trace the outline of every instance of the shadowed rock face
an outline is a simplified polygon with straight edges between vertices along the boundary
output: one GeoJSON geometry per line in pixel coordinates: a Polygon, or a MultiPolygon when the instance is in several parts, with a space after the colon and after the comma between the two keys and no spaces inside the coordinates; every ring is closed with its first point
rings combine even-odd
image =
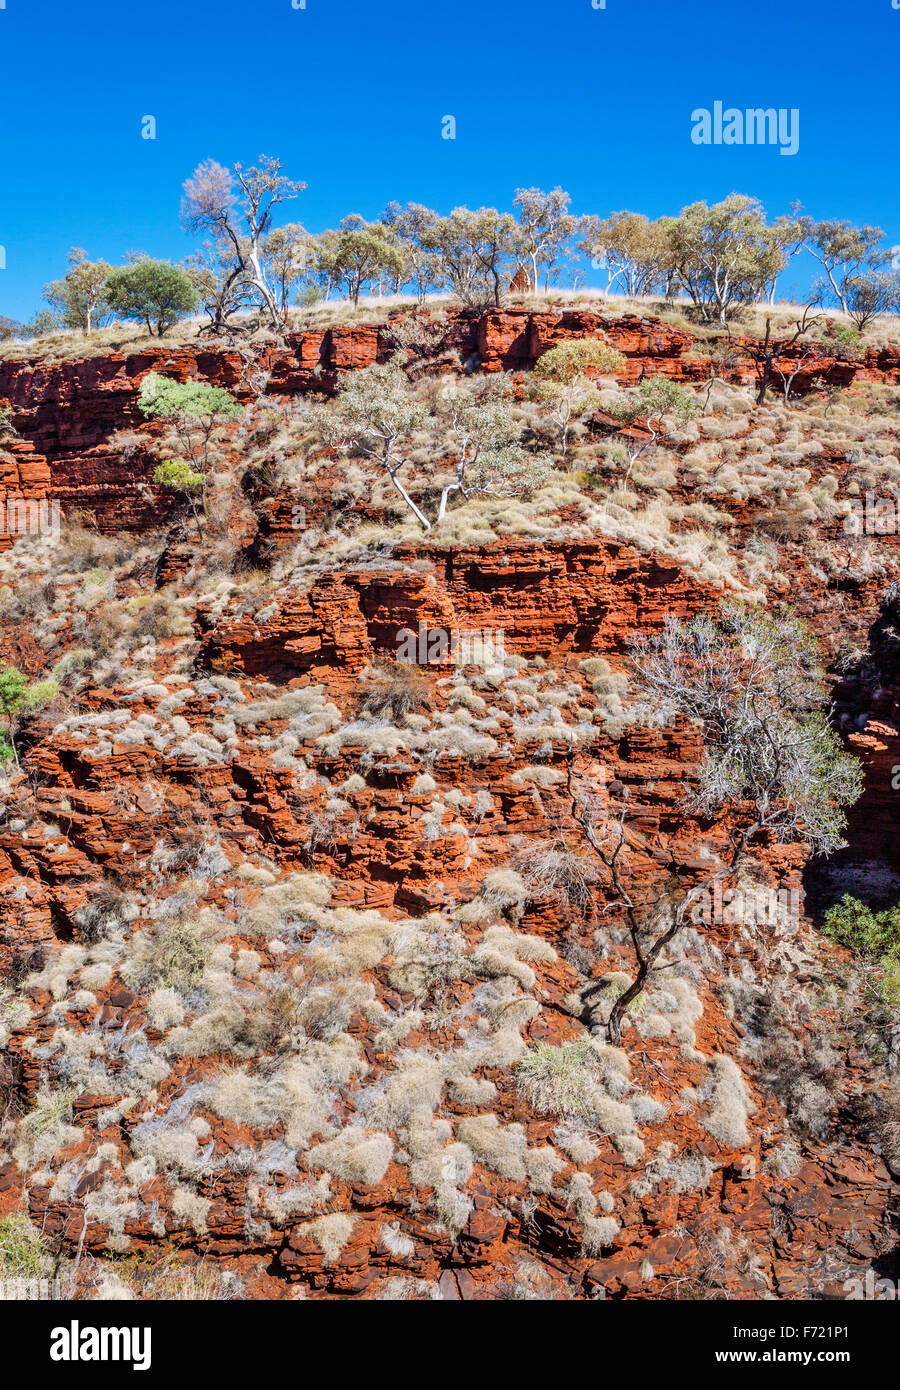
{"type": "MultiPolygon", "coordinates": [[[[102,597],[54,558],[24,557],[20,587],[53,579],[54,606],[0,616],[0,656],[37,676],[66,652],[94,640],[82,678],[22,727],[22,775],[12,776],[0,829],[0,979],[19,989],[26,1013],[4,1000],[0,1092],[19,1128],[0,1140],[0,1214],[24,1212],[70,1260],[81,1247],[77,1288],[97,1289],[110,1253],[172,1251],[241,1277],[247,1297],[845,1297],[845,1279],[897,1274],[891,1216],[896,1180],[879,1152],[865,1098],[887,1087],[890,1035],[872,1013],[878,1044],[854,1031],[832,982],[848,962],[804,917],[796,924],[726,920],[689,931],[626,1025],[621,1053],[603,1044],[604,1009],[635,962],[623,920],[572,815],[570,776],[604,808],[628,802],[628,881],[640,906],[699,880],[734,824],[699,822],[683,809],[703,751],[700,730],[682,720],[628,719],[586,660],[603,656],[621,677],[629,637],[713,606],[720,591],[672,557],[601,535],[458,545],[396,543],[389,553],[278,580],[266,571],[216,587],[191,541],[150,536],[178,505],[147,485],[150,464],[107,443],[116,430],[137,426],[136,393],[147,370],[219,382],[250,402],[246,359],[237,351],[161,347],[137,356],[0,364],[0,396],[15,407],[8,489],[92,512],[101,530],[133,533],[133,553],[101,565],[102,597]],[[502,631],[508,664],[498,669],[427,667],[398,712],[386,670],[401,629],[502,631]],[[566,889],[548,870],[548,853],[577,855],[589,887],[566,889]],[[527,1066],[549,1057],[569,1086],[567,1108],[527,1066]]],[[[866,770],[866,791],[850,818],[847,847],[825,872],[793,847],[760,842],[753,854],[756,887],[826,901],[838,880],[858,896],[895,870],[900,677],[882,574],[835,583],[814,553],[782,547],[770,590],[794,601],[834,653],[847,641],[868,653],[834,687],[838,718],[866,770]]],[[[524,369],[559,338],[598,332],[595,314],[463,311],[451,316],[442,352],[490,371],[524,369]]],[[[271,396],[333,389],[335,374],[386,358],[386,331],[367,326],[303,333],[257,353],[271,396]]],[[[689,331],[630,316],[601,326],[628,358],[623,378],[707,379],[689,331]]],[[[253,498],[231,529],[239,558],[290,543],[289,498],[253,498]]],[[[757,501],[720,498],[737,548],[752,534],[757,501]]],[[[896,380],[900,359],[886,349],[865,359],[868,379],[896,380]]],[[[828,447],[810,462],[812,484],[846,466],[828,447]]],[[[671,500],[693,496],[688,468],[667,489],[671,500]]],[[[816,537],[835,543],[841,523],[824,520],[816,537]]]]}

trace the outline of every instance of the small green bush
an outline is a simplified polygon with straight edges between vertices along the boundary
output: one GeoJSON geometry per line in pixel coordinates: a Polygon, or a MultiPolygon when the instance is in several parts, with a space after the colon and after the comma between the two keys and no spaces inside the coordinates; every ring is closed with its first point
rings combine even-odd
{"type": "Polygon", "coordinates": [[[590,373],[594,375],[610,375],[622,370],[627,360],[624,355],[604,342],[594,339],[570,339],[559,343],[542,354],[535,364],[533,371],[536,377],[568,385],[577,378],[590,373]]]}
{"type": "Polygon", "coordinates": [[[884,973],[877,992],[883,1001],[893,1007],[900,1005],[900,904],[877,911],[849,895],[845,896],[825,914],[824,933],[830,939],[854,952],[865,960],[878,965],[884,973]]]}
{"type": "Polygon", "coordinates": [[[191,468],[190,464],[183,460],[169,459],[159,464],[155,469],[153,475],[153,482],[180,492],[195,492],[201,490],[203,483],[203,476],[191,468]]]}
{"type": "Polygon", "coordinates": [[[700,415],[702,408],[688,388],[663,376],[655,376],[641,381],[632,395],[611,405],[608,412],[624,424],[631,424],[640,419],[650,419],[665,415],[672,415],[680,426],[700,415]]]}
{"type": "Polygon", "coordinates": [[[27,712],[39,710],[56,698],[59,694],[59,684],[55,679],[49,678],[29,685],[24,693],[21,708],[27,712]]]}
{"type": "Polygon", "coordinates": [[[15,732],[20,717],[24,714],[32,713],[42,708],[58,696],[60,689],[58,682],[53,678],[29,684],[26,675],[15,667],[3,666],[0,670],[0,714],[7,720],[7,736],[0,736],[0,761],[16,759],[15,732]]]}
{"type": "Polygon", "coordinates": [[[48,1253],[41,1235],[32,1225],[28,1217],[21,1214],[0,1218],[0,1280],[21,1279],[37,1279],[47,1272],[48,1253]]]}
{"type": "Polygon", "coordinates": [[[832,354],[840,359],[852,361],[859,360],[863,354],[863,345],[861,333],[854,327],[847,325],[831,324],[819,339],[823,352],[832,354]]]}
{"type": "Polygon", "coordinates": [[[877,911],[849,895],[845,896],[825,914],[824,933],[830,939],[867,959],[880,961],[885,957],[893,957],[900,954],[900,905],[877,911]]]}

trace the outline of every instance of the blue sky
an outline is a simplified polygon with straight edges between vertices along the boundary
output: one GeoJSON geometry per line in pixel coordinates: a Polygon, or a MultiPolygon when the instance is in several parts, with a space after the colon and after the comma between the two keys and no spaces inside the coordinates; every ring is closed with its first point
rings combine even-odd
{"type": "MultiPolygon", "coordinates": [[[[276,155],[309,189],[284,214],[318,232],[351,210],[376,217],[389,199],[416,200],[446,211],[457,204],[509,206],[516,186],[566,187],[578,212],[606,212],[625,207],[660,216],[699,198],[715,200],[734,190],[758,195],[773,217],[799,199],[811,214],[874,222],[900,243],[900,211],[893,148],[900,125],[900,89],[893,78],[900,49],[900,13],[889,0],[757,0],[751,7],[728,0],[609,0],[595,11],[590,0],[314,0],[295,10],[289,0],[162,0],[135,5],[116,0],[6,0],[0,11],[0,116],[0,237],[7,265],[0,273],[0,313],[25,319],[39,307],[43,283],[63,273],[69,246],[117,263],[132,248],[178,260],[193,248],[178,223],[181,184],[202,158],[251,163],[261,151],[276,155]],[[771,147],[699,147],[691,143],[691,111],[720,100],[733,107],[798,108],[801,148],[790,158],[771,147]],[[141,118],[156,117],[157,139],[141,140],[141,118]],[[456,117],[457,139],[441,139],[441,117],[456,117]]],[[[783,290],[802,286],[805,271],[798,260],[784,277],[783,290]]]]}

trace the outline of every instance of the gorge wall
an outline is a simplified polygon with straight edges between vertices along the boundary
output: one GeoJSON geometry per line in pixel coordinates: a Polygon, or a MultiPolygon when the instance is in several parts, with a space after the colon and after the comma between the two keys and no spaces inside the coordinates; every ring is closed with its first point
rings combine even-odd
{"type": "MultiPolygon", "coordinates": [[[[163,341],[139,353],[97,355],[52,362],[42,358],[0,358],[0,403],[11,406],[11,422],[21,438],[7,442],[0,464],[0,507],[9,502],[55,498],[65,514],[80,513],[104,530],[139,529],[163,520],[173,512],[172,495],[150,483],[151,468],[139,451],[127,455],[110,440],[114,433],[144,424],[136,405],[142,379],[151,370],[180,380],[197,379],[223,386],[245,401],[262,386],[267,395],[288,397],[305,393],[333,393],[339,374],[387,360],[396,349],[389,322],[381,325],[338,326],[287,334],[284,344],[260,343],[234,348],[169,345],[163,341]]],[[[662,375],[677,381],[699,383],[709,378],[712,362],[693,332],[666,322],[627,314],[616,319],[581,310],[540,311],[505,309],[449,312],[446,333],[428,358],[430,366],[453,365],[486,372],[527,370],[546,349],[565,339],[601,335],[627,358],[622,384],[632,384],[643,376],[662,375]]],[[[856,380],[900,382],[900,346],[868,349],[859,363],[824,355],[805,362],[794,385],[799,395],[815,382],[847,385],[856,380]]],[[[752,382],[754,373],[750,358],[717,370],[724,380],[752,382]]],[[[799,347],[779,361],[786,369],[797,360],[799,347]]],[[[0,531],[0,548],[10,541],[0,531]]]]}
{"type": "MultiPolygon", "coordinates": [[[[251,1297],[375,1297],[387,1278],[426,1285],[450,1299],[501,1298],[536,1263],[545,1297],[842,1297],[846,1278],[896,1273],[896,1163],[864,1123],[864,1100],[881,1076],[828,990],[834,960],[808,916],[797,931],[732,929],[725,922],[688,935],[679,986],[656,985],[627,1035],[632,1067],[607,1130],[568,1138],[511,1083],[518,1031],[529,1048],[583,1041],[610,981],[629,966],[626,934],[609,930],[606,901],[579,911],[550,891],[497,900],[483,921],[473,913],[489,871],[573,841],[570,776],[629,804],[628,846],[638,904],[697,880],[733,828],[684,811],[703,748],[698,727],[681,718],[661,726],[605,716],[582,743],[572,730],[592,718],[586,659],[604,657],[618,676],[628,638],[714,605],[723,591],[671,557],[600,534],[583,540],[506,537],[484,544],[407,543],[288,582],[208,583],[194,542],[163,537],[155,563],[115,558],[101,566],[108,628],[134,626],[133,652],[80,682],[73,704],[30,718],[0,835],[0,967],[8,980],[29,980],[30,1018],[12,1029],[0,1062],[0,1094],[23,1115],[43,1113],[49,1076],[58,1064],[69,1106],[59,1148],[0,1159],[0,1212],[24,1212],[62,1251],[100,1260],[128,1250],[152,1261],[171,1248],[241,1274],[251,1297]],[[365,712],[370,670],[395,651],[397,628],[499,631],[527,677],[509,673],[463,690],[443,668],[425,670],[420,704],[391,730],[365,712]],[[87,931],[94,905],[113,918],[127,896],[135,923],[158,930],[176,910],[215,913],[218,934],[205,981],[217,1008],[175,1019],[168,985],[151,1001],[134,964],[87,931]],[[299,1059],[312,1052],[327,1065],[338,1125],[381,1114],[374,1148],[389,1133],[384,1163],[339,1169],[325,1198],[305,1139],[286,1150],[283,1118],[266,1118],[262,1099],[288,1091],[318,1114],[299,1059]],[[434,1108],[432,1072],[450,1056],[483,1058],[481,1077],[442,1072],[437,1121],[383,1119],[393,1081],[434,1108]],[[221,1074],[252,1073],[259,1109],[216,1100],[221,1074]],[[457,1177],[466,1204],[454,1239],[434,1217],[453,1206],[457,1177]],[[426,1027],[416,971],[438,981],[438,1003],[426,1027]],[[278,906],[284,886],[311,894],[300,915],[278,906]],[[597,1217],[577,1174],[588,1174],[613,1222],[597,1217]],[[789,1104],[806,1108],[803,1145],[788,1121],[789,1104]],[[295,993],[291,981],[312,959],[321,973],[295,993]],[[526,955],[506,955],[520,933],[526,955]]],[[[292,334],[285,344],[228,349],[159,345],[130,356],[0,362],[0,402],[9,401],[16,430],[0,482],[9,497],[54,498],[104,532],[159,533],[177,503],[150,483],[147,457],[112,438],[141,424],[136,395],[147,371],[220,383],[242,399],[333,391],[338,373],[388,358],[389,328],[363,325],[292,334]]],[[[888,785],[900,756],[900,679],[892,608],[880,606],[881,574],[834,579],[814,556],[791,552],[772,589],[795,602],[834,652],[844,637],[859,644],[857,662],[834,676],[838,718],[867,775],[840,870],[849,886],[893,871],[900,818],[888,785]]],[[[511,310],[455,313],[431,360],[486,371],[525,369],[554,341],[602,332],[627,355],[626,383],[646,374],[702,383],[710,373],[690,331],[658,321],[511,310]]],[[[0,657],[41,676],[51,646],[74,646],[93,601],[81,573],[34,573],[55,588],[51,623],[13,607],[0,626],[0,657]]],[[[822,885],[797,848],[762,841],[755,856],[759,885],[814,900],[822,885]]],[[[808,364],[807,380],[900,382],[900,350],[808,364]]],[[[252,523],[279,547],[291,537],[277,500],[252,523]]],[[[736,536],[750,540],[755,508],[740,498],[729,509],[736,536]]],[[[842,464],[834,449],[813,460],[813,481],[842,464]]],[[[691,480],[680,476],[669,497],[691,501],[691,480]]]]}

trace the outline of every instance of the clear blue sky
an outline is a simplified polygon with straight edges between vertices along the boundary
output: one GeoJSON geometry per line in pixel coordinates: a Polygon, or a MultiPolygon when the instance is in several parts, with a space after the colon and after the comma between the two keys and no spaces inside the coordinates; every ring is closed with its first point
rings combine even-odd
{"type": "MultiPolygon", "coordinates": [[[[193,248],[177,221],[182,182],[202,158],[251,163],[261,151],[276,155],[309,189],[285,213],[317,232],[351,210],[376,217],[389,199],[420,201],[445,211],[458,204],[509,206],[516,186],[565,187],[579,213],[631,208],[655,216],[736,190],[758,195],[773,217],[799,199],[811,214],[874,222],[900,243],[896,147],[900,123],[900,13],[889,0],[755,0],[606,0],[605,10],[580,0],[306,0],[305,11],[285,0],[76,0],[7,0],[0,12],[0,243],[6,250],[6,270],[0,270],[0,313],[23,319],[38,309],[44,282],[63,273],[69,246],[117,263],[131,248],[178,260],[193,248]],[[720,101],[736,107],[799,108],[800,152],[788,158],[772,147],[697,147],[690,141],[691,111],[720,101]],[[441,117],[452,113],[458,122],[456,141],[441,140],[441,117]],[[157,118],[157,139],[142,141],[139,126],[145,114],[157,118]]],[[[782,289],[803,283],[803,268],[794,261],[782,289]]]]}

